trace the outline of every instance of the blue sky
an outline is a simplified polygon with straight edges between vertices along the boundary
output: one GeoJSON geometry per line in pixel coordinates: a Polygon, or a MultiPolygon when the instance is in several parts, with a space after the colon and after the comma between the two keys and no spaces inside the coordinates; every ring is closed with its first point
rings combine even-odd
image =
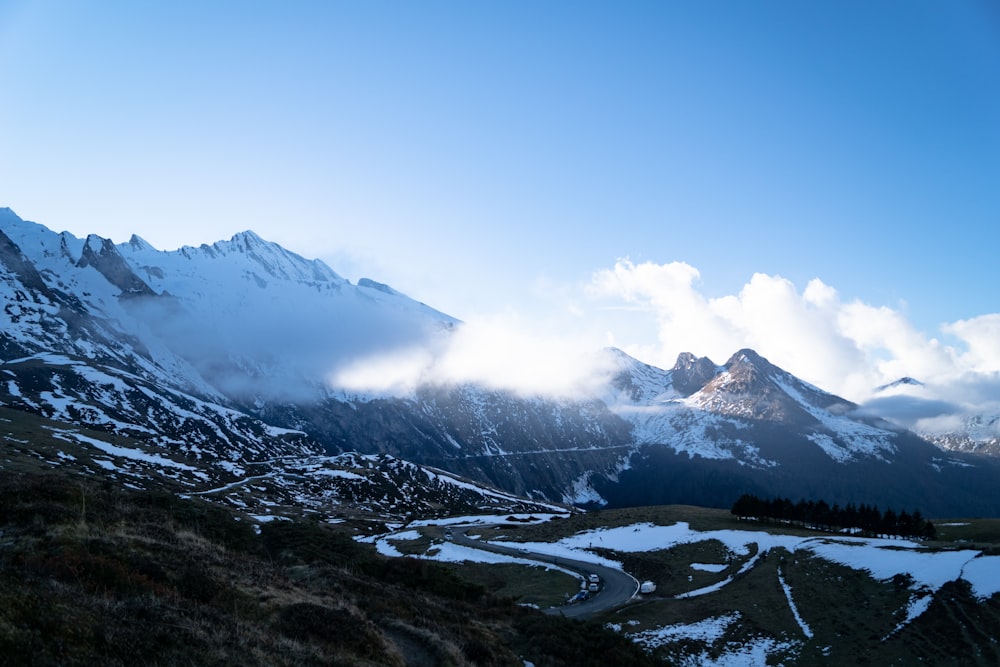
{"type": "Polygon", "coordinates": [[[535,327],[548,336],[587,334],[668,367],[682,344],[721,362],[743,342],[818,384],[837,380],[836,361],[864,366],[852,388],[898,372],[929,375],[1000,371],[997,285],[1000,236],[1000,11],[989,0],[788,2],[93,2],[0,0],[0,204],[53,229],[125,240],[134,232],[161,249],[211,242],[248,228],[307,257],[320,257],[348,278],[373,277],[461,319],[535,327]],[[916,359],[941,353],[950,359],[948,371],[916,359]],[[831,360],[825,371],[803,360],[812,354],[831,360]]]}

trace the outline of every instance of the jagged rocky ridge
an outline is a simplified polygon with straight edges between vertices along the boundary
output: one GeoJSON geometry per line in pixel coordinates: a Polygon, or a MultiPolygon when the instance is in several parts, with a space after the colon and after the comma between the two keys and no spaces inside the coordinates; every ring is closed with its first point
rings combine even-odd
{"type": "Polygon", "coordinates": [[[83,240],[22,220],[6,208],[0,211],[0,288],[4,317],[0,346],[0,401],[10,407],[136,439],[179,456],[239,467],[288,456],[384,454],[456,473],[505,490],[541,500],[613,505],[682,502],[724,507],[744,492],[919,507],[927,514],[998,514],[1000,505],[988,491],[1000,478],[995,462],[944,452],[915,435],[857,411],[855,405],[801,381],[748,350],[738,351],[724,366],[685,353],[669,371],[645,365],[617,350],[608,350],[614,369],[602,394],[575,400],[531,398],[471,385],[421,387],[404,396],[353,394],[331,388],[321,371],[379,350],[440,343],[460,322],[367,278],[355,286],[318,261],[304,259],[247,231],[215,244],[162,253],[137,237],[119,246],[93,235],[83,240]]]}

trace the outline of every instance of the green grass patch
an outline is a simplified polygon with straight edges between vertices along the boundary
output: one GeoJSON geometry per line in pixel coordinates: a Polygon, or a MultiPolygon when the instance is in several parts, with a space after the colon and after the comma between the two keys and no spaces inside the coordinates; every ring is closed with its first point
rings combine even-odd
{"type": "Polygon", "coordinates": [[[596,551],[602,555],[622,563],[625,570],[641,581],[652,581],[657,585],[656,596],[672,596],[709,586],[725,579],[735,573],[756,550],[745,556],[734,556],[719,540],[705,540],[697,542],[679,544],[666,549],[644,552],[623,553],[602,549],[596,551]],[[726,565],[725,569],[719,572],[713,572],[693,568],[691,563],[717,564],[726,565]]]}
{"type": "MultiPolygon", "coordinates": [[[[621,625],[625,632],[633,633],[669,626],[694,624],[726,615],[738,614],[738,621],[730,625],[720,638],[712,642],[682,638],[655,649],[654,654],[669,663],[690,661],[692,655],[699,655],[704,652],[718,658],[727,644],[744,645],[757,638],[768,637],[778,641],[801,640],[802,634],[790,610],[777,577],[779,558],[778,552],[772,552],[752,569],[715,592],[689,598],[677,599],[658,590],[656,595],[604,616],[602,620],[621,625]]],[[[729,573],[712,575],[725,578],[729,573]]]]}
{"type": "Polygon", "coordinates": [[[579,579],[564,572],[542,566],[530,566],[512,563],[463,563],[447,565],[461,578],[480,585],[497,597],[510,599],[517,603],[535,605],[543,609],[563,604],[567,597],[576,593],[579,589],[579,579]]]}
{"type": "Polygon", "coordinates": [[[986,519],[980,518],[972,519],[958,519],[934,522],[937,533],[936,542],[955,543],[968,545],[972,544],[986,546],[1000,547],[1000,519],[992,518],[986,519]]]}

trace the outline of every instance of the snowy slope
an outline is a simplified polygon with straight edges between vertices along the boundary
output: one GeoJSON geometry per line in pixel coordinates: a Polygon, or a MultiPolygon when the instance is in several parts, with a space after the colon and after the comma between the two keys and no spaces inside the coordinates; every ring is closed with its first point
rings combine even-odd
{"type": "Polygon", "coordinates": [[[307,260],[247,231],[225,241],[167,252],[157,250],[137,236],[119,246],[93,235],[81,240],[66,232],[57,234],[38,224],[22,220],[9,209],[0,209],[0,229],[14,245],[9,252],[35,271],[36,284],[30,298],[16,298],[18,290],[26,292],[17,271],[8,270],[0,285],[5,302],[21,302],[12,308],[14,319],[5,331],[7,337],[27,345],[22,351],[56,351],[86,356],[111,353],[124,365],[153,364],[163,381],[218,398],[235,393],[290,396],[320,390],[328,376],[346,361],[371,352],[414,345],[447,332],[458,321],[371,279],[352,285],[319,260],[307,260]],[[69,307],[91,323],[92,335],[71,331],[55,315],[69,307]]]}
{"type": "Polygon", "coordinates": [[[322,390],[325,381],[337,368],[355,358],[378,351],[415,345],[444,334],[458,321],[368,279],[354,286],[319,260],[307,260],[247,231],[225,241],[167,252],[157,250],[137,237],[117,247],[129,265],[162,298],[133,300],[131,310],[141,321],[160,328],[179,354],[190,361],[227,393],[270,399],[302,398],[322,390]]]}
{"type": "Polygon", "coordinates": [[[617,351],[612,352],[618,359],[618,372],[604,398],[613,411],[633,424],[636,445],[662,444],[689,455],[713,459],[736,459],[755,466],[771,466],[777,463],[761,456],[752,432],[753,425],[762,422],[777,424],[801,434],[833,459],[842,462],[866,456],[880,457],[894,451],[895,431],[871,423],[855,414],[856,406],[800,380],[769,363],[751,350],[740,350],[724,366],[717,366],[706,359],[695,360],[692,355],[682,354],[672,371],[664,371],[640,363],[617,351]],[[697,362],[701,384],[693,383],[690,370],[697,362]]]}

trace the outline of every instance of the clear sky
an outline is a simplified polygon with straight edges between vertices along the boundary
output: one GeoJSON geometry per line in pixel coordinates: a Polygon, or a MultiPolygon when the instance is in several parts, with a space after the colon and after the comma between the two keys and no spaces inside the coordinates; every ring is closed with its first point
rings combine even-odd
{"type": "Polygon", "coordinates": [[[1000,370],[1000,10],[992,0],[540,2],[337,1],[297,2],[0,0],[0,205],[54,229],[126,240],[135,232],[160,249],[214,242],[247,228],[309,258],[320,257],[347,278],[373,277],[462,320],[510,324],[548,335],[591,335],[666,367],[682,349],[723,361],[744,343],[821,387],[848,393],[897,373],[928,376],[1000,370]]]}

